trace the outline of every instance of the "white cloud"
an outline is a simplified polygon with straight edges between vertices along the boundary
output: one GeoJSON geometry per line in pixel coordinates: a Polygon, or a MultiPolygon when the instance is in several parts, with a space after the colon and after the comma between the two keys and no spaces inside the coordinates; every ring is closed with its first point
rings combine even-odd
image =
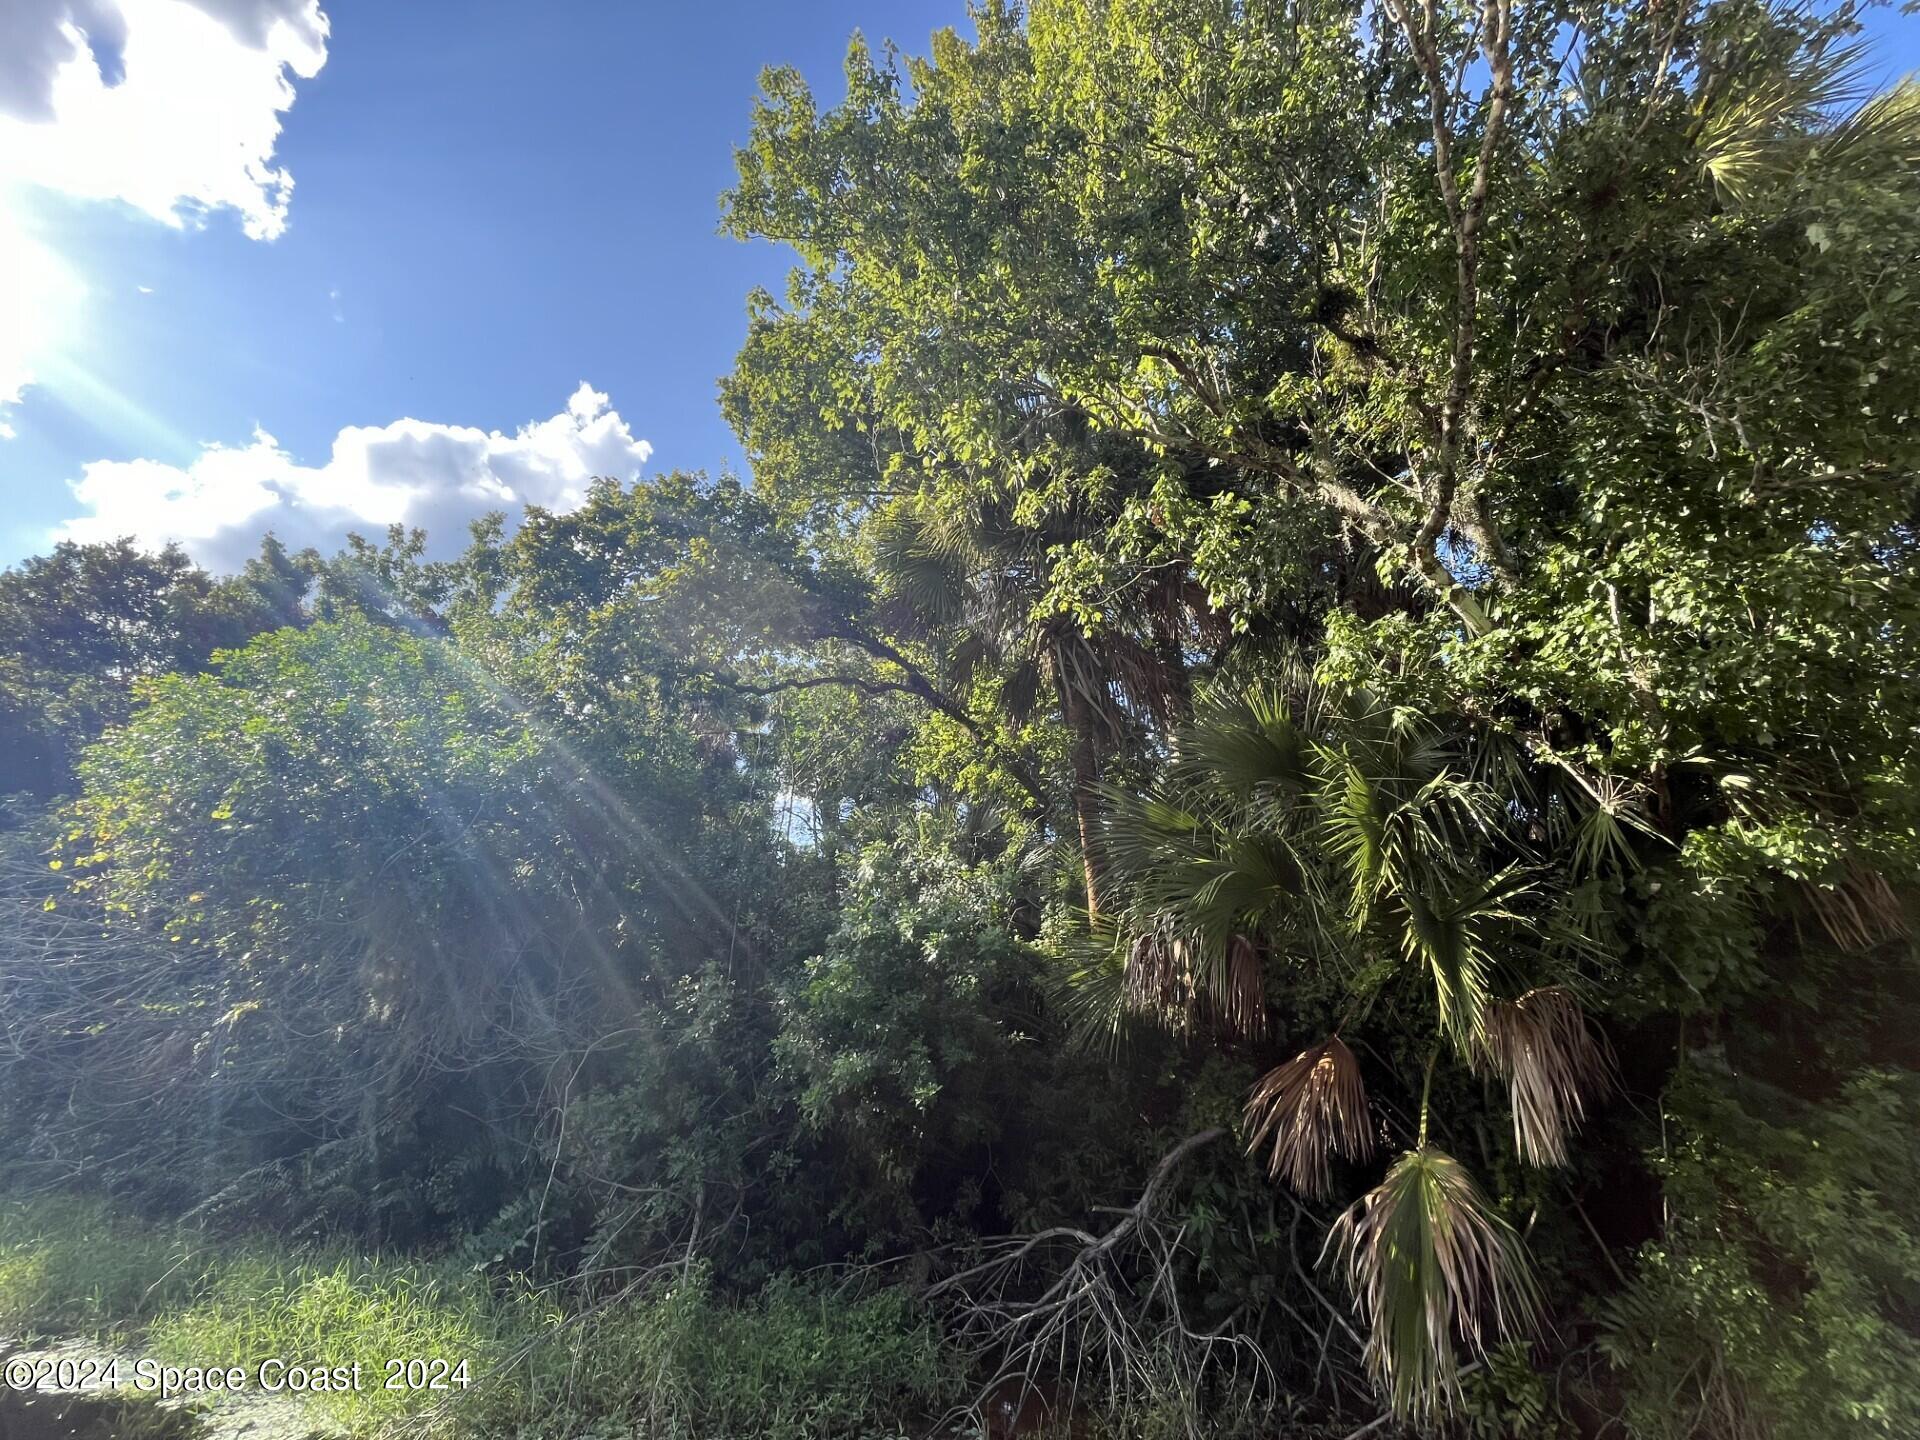
{"type": "Polygon", "coordinates": [[[81,197],[121,200],[172,226],[222,207],[236,210],[249,237],[272,240],[286,229],[293,178],[272,163],[284,112],[294,101],[291,75],[310,79],[325,64],[328,23],[317,0],[5,0],[0,5],[0,180],[26,181],[81,197]]]}
{"type": "Polygon", "coordinates": [[[17,0],[0,15],[0,113],[32,121],[53,120],[53,79],[60,67],[83,52],[95,54],[103,68],[118,72],[118,53],[125,42],[124,25],[114,0],[17,0]]]}
{"type": "Polygon", "coordinates": [[[61,348],[73,344],[86,288],[68,264],[26,228],[34,186],[88,199],[120,200],[175,228],[225,207],[236,211],[246,235],[270,241],[287,228],[293,176],[273,163],[283,113],[294,101],[291,75],[310,79],[325,64],[328,23],[318,0],[0,0],[0,441],[13,436],[6,414],[61,348]]]}
{"type": "Polygon", "coordinates": [[[512,520],[525,504],[563,511],[577,506],[596,475],[636,480],[652,449],[610,405],[608,395],[582,382],[559,414],[521,426],[514,434],[407,419],[376,427],[348,427],[336,436],[328,462],[316,467],[301,466],[265,431],[240,448],[209,444],[185,469],[153,460],[91,462],[70,488],[87,513],[61,525],[54,538],[94,542],[129,535],[151,547],[175,541],[215,572],[237,570],[269,529],[293,549],[312,544],[331,552],[351,529],[377,538],[389,523],[425,527],[432,555],[448,556],[465,547],[468,521],[493,510],[507,510],[512,520]]]}

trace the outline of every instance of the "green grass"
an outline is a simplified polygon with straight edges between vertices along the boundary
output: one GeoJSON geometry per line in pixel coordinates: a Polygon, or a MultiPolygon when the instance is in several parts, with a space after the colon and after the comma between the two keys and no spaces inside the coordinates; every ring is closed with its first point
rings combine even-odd
{"type": "Polygon", "coordinates": [[[105,1336],[186,1303],[203,1282],[208,1259],[205,1243],[120,1221],[99,1204],[72,1196],[26,1202],[0,1202],[0,1332],[19,1334],[89,1334],[105,1336]]]}
{"type": "Polygon", "coordinates": [[[355,1431],[406,1418],[461,1392],[387,1389],[389,1359],[443,1362],[449,1370],[465,1361],[469,1377],[484,1377],[494,1370],[509,1312],[493,1303],[478,1279],[441,1268],[375,1258],[289,1257],[254,1251],[220,1263],[205,1291],[188,1305],[153,1318],[145,1334],[146,1347],[160,1360],[183,1365],[207,1363],[209,1357],[256,1372],[263,1361],[276,1359],[311,1367],[359,1367],[364,1389],[314,1395],[316,1408],[355,1431]]]}
{"type": "Polygon", "coordinates": [[[519,1285],[498,1289],[453,1262],[360,1255],[342,1249],[235,1240],[132,1224],[96,1203],[66,1199],[0,1203],[0,1335],[93,1335],[143,1349],[164,1363],[256,1367],[271,1358],[330,1367],[360,1364],[366,1389],[312,1396],[316,1411],[358,1436],[397,1433],[532,1440],[585,1440],[640,1435],[675,1440],[717,1436],[794,1440],[904,1435],[945,1411],[957,1394],[951,1359],[931,1326],[900,1291],[847,1300],[793,1284],[777,1284],[749,1303],[716,1299],[697,1268],[614,1302],[581,1308],[519,1285]],[[436,1392],[383,1389],[390,1359],[467,1362],[471,1388],[436,1392]]]}
{"type": "Polygon", "coordinates": [[[86,1335],[136,1345],[165,1364],[242,1366],[252,1373],[268,1358],[329,1367],[361,1363],[365,1390],[313,1395],[316,1411],[359,1433],[422,1412],[445,1395],[383,1388],[388,1358],[468,1361],[470,1374],[479,1378],[494,1357],[510,1348],[516,1308],[496,1302],[480,1279],[449,1265],[360,1256],[336,1249],[288,1247],[261,1240],[241,1242],[132,1224],[92,1202],[65,1198],[0,1204],[0,1332],[21,1335],[86,1335]]]}
{"type": "Polygon", "coordinates": [[[512,1401],[518,1411],[496,1410],[490,1430],[571,1439],[590,1436],[753,1437],[757,1440],[807,1440],[827,1436],[893,1437],[923,1430],[958,1397],[951,1357],[902,1292],[888,1291],[853,1301],[777,1283],[751,1304],[729,1304],[713,1298],[698,1271],[647,1296],[602,1308],[544,1336],[512,1401]]]}

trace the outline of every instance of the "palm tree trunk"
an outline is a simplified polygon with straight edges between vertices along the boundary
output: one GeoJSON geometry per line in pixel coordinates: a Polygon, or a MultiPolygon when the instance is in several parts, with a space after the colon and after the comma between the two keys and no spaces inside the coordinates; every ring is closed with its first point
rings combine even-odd
{"type": "Polygon", "coordinates": [[[1069,758],[1072,780],[1072,798],[1082,852],[1087,908],[1090,920],[1098,920],[1105,911],[1103,873],[1097,840],[1097,791],[1101,774],[1095,729],[1097,721],[1079,690],[1068,678],[1056,652],[1053,671],[1063,719],[1070,736],[1069,758]]]}

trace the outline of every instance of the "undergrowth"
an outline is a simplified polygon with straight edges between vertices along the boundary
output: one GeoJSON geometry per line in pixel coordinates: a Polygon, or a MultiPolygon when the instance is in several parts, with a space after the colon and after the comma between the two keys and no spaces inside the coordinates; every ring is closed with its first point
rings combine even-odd
{"type": "Polygon", "coordinates": [[[295,1247],[139,1226],[94,1203],[64,1198],[0,1203],[0,1336],[84,1335],[139,1349],[168,1364],[257,1367],[268,1358],[328,1367],[361,1365],[362,1389],[311,1395],[316,1413],[352,1434],[574,1440],[640,1435],[669,1439],[749,1435],[780,1440],[922,1434],[960,1395],[956,1372],[936,1330],[899,1290],[849,1298],[782,1281],[745,1302],[716,1296],[698,1266],[599,1303],[519,1285],[501,1290],[456,1262],[363,1255],[335,1247],[295,1247]],[[470,1385],[437,1391],[383,1388],[391,1359],[466,1362],[470,1385]]]}

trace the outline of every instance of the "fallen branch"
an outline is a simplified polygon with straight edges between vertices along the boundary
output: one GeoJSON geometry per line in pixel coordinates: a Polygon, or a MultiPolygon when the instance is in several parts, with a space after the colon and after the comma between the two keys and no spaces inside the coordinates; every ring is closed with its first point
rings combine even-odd
{"type": "Polygon", "coordinates": [[[929,1298],[950,1304],[955,1338],[999,1362],[973,1404],[976,1411],[1013,1384],[1037,1392],[1036,1376],[1050,1367],[1069,1396],[1092,1374],[1102,1380],[1108,1396],[1124,1401],[1150,1395],[1179,1401],[1196,1436],[1203,1383],[1210,1373],[1237,1375],[1245,1364],[1255,1381],[1250,1396],[1273,1379],[1267,1361],[1250,1338],[1230,1332],[1231,1320],[1202,1332],[1188,1324],[1178,1293],[1179,1260],[1185,1232],[1160,1215],[1161,1196],[1173,1175],[1192,1154],[1226,1135],[1216,1127],[1187,1138],[1159,1160],[1138,1198],[1102,1233],[1066,1225],[986,1242],[987,1258],[928,1287],[929,1298]],[[1033,1296],[1024,1280],[1041,1259],[1063,1244],[1072,1247],[1064,1262],[1033,1296]]]}

